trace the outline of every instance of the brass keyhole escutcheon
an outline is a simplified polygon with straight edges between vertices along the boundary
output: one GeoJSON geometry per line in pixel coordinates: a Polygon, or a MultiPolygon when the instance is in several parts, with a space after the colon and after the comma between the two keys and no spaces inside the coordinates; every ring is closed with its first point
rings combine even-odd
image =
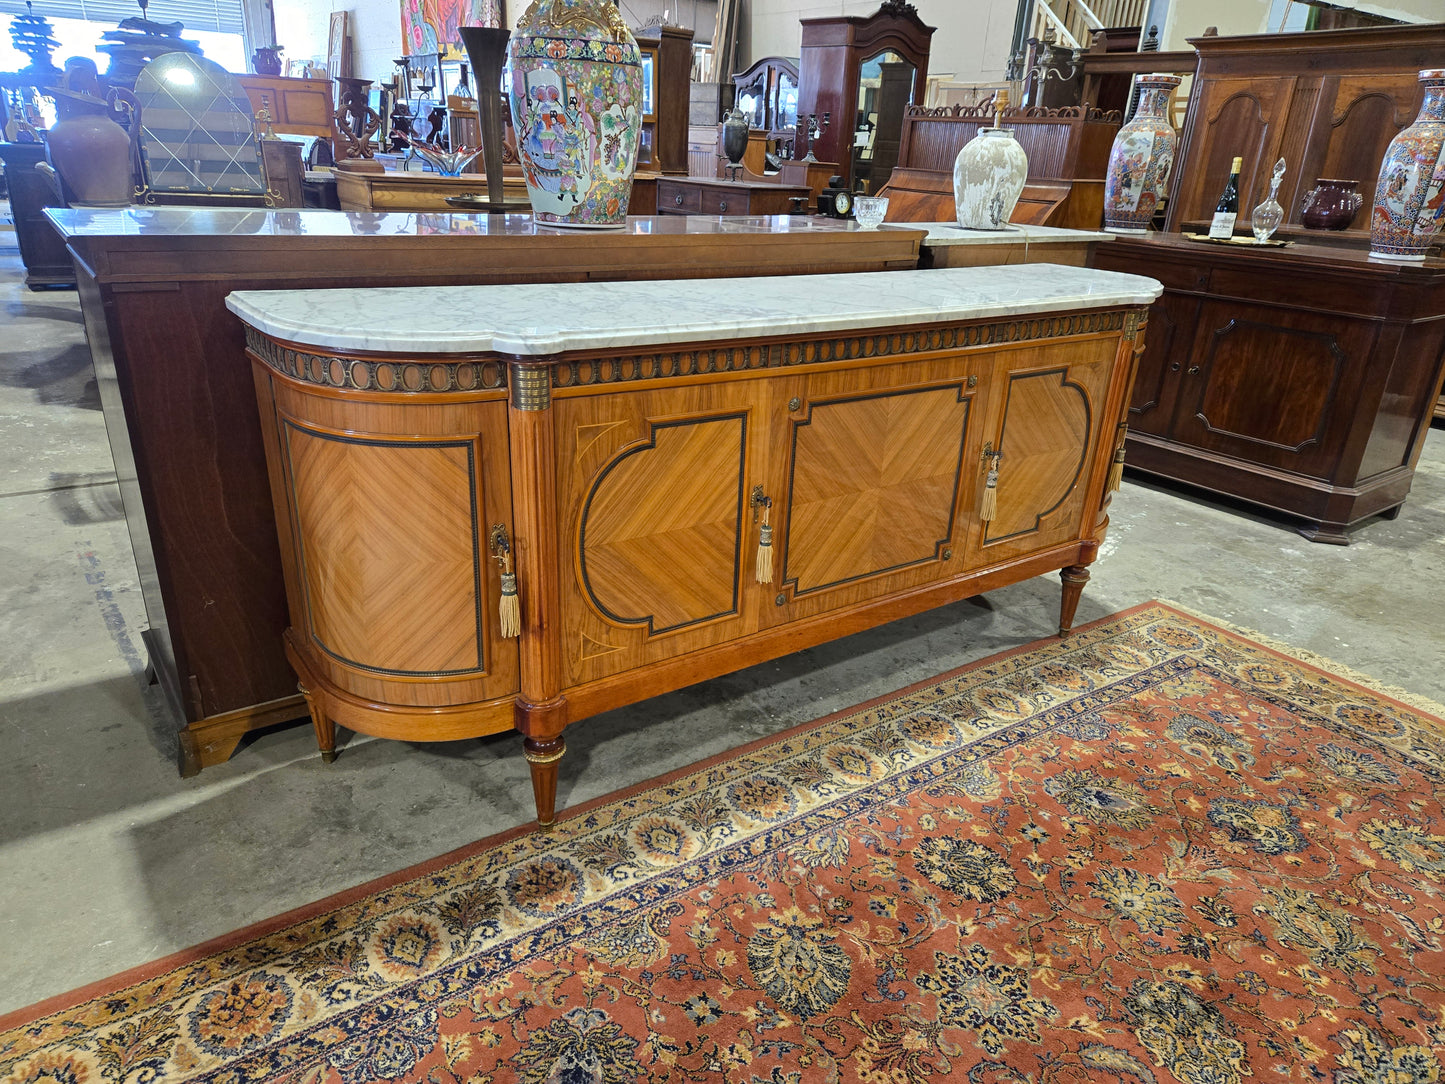
{"type": "Polygon", "coordinates": [[[953,555],[953,551],[950,549],[944,549],[942,555],[943,559],[946,561],[952,559],[953,555]]]}
{"type": "Polygon", "coordinates": [[[979,379],[977,375],[969,375],[967,379],[967,387],[972,388],[976,387],[979,379]]]}
{"type": "Polygon", "coordinates": [[[775,606],[782,606],[786,604],[786,596],[780,592],[775,598],[775,606]]]}
{"type": "Polygon", "coordinates": [[[799,397],[794,397],[789,400],[788,407],[789,411],[798,411],[801,407],[801,401],[799,397]]]}

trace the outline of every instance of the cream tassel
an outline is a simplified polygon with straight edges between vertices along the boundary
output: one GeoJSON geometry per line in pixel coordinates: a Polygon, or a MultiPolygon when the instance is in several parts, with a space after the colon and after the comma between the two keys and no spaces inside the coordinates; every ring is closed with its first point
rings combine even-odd
{"type": "Polygon", "coordinates": [[[1112,493],[1117,491],[1121,488],[1125,455],[1125,447],[1121,444],[1115,453],[1108,476],[1106,492],[1112,493]]]}
{"type": "Polygon", "coordinates": [[[512,572],[510,552],[508,553],[501,580],[501,593],[499,601],[499,612],[500,630],[502,638],[514,638],[520,636],[521,626],[521,615],[516,574],[512,572]]]}
{"type": "Polygon", "coordinates": [[[992,464],[988,471],[979,516],[980,520],[985,523],[990,522],[997,516],[997,485],[1001,453],[994,453],[991,458],[992,464]]]}
{"type": "Polygon", "coordinates": [[[769,499],[764,505],[763,520],[761,527],[755,569],[755,580],[760,583],[771,583],[773,579],[773,562],[772,529],[769,522],[771,502],[769,499]]]}

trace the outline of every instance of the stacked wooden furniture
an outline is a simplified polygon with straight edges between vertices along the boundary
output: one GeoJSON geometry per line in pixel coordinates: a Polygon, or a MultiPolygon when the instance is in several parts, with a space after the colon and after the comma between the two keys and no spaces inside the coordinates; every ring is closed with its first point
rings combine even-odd
{"type": "MultiPolygon", "coordinates": [[[[1004,111],[1002,126],[1012,129],[1029,162],[1026,186],[1012,216],[1012,222],[1080,229],[1097,229],[1103,220],[1103,191],[1113,139],[1122,122],[1120,116],[1083,106],[1054,109],[1031,107],[1004,111]]],[[[959,151],[984,127],[993,126],[995,115],[988,104],[978,106],[910,107],[904,118],[899,162],[889,183],[878,194],[889,197],[889,221],[956,221],[952,168],[959,151]]]]}
{"type": "MultiPolygon", "coordinates": [[[[80,270],[80,301],[147,611],[146,648],[179,731],[183,772],[225,760],[247,732],[305,714],[279,640],[286,625],[286,603],[261,438],[241,326],[223,307],[232,290],[748,276],[915,268],[923,235],[917,231],[859,231],[847,224],[812,220],[807,231],[663,218],[639,221],[626,231],[539,230],[528,216],[382,215],[161,208],[139,212],[50,211],[80,270]]],[[[428,327],[439,315],[419,308],[405,317],[406,328],[428,327]]]]}
{"type": "Polygon", "coordinates": [[[1159,291],[1155,281],[1078,269],[985,268],[785,278],[742,298],[733,283],[591,283],[567,289],[504,286],[427,291],[232,294],[227,303],[247,321],[292,621],[285,640],[307,695],[322,753],[335,751],[335,724],[386,737],[432,741],[518,729],[524,736],[540,824],[552,823],[564,727],[597,713],[1031,576],[1062,569],[1061,633],[1067,632],[1107,527],[1110,471],[1120,444],[1143,308],[1159,291]],[[409,310],[454,314],[423,344],[391,324],[409,310]],[[688,333],[631,318],[660,294],[681,311],[688,333]],[[517,626],[502,608],[503,572],[516,572],[517,626]],[[532,315],[541,306],[555,315],[540,328],[532,315]]]}
{"type": "Polygon", "coordinates": [[[1283,156],[1289,168],[1279,197],[1288,217],[1279,234],[1296,242],[1284,249],[1195,244],[1176,235],[1118,239],[1095,253],[1094,266],[1147,273],[1165,283],[1133,402],[1128,462],[1142,470],[1301,518],[1306,538],[1345,544],[1350,526],[1377,513],[1395,514],[1404,502],[1440,390],[1445,349],[1445,260],[1411,266],[1368,260],[1365,212],[1354,229],[1333,233],[1304,229],[1299,223],[1299,198],[1321,177],[1360,179],[1371,193],[1387,142],[1416,116],[1422,94],[1416,74],[1445,56],[1445,25],[1191,39],[1200,56],[1196,86],[1180,148],[1168,218],[1170,229],[1196,229],[1207,220],[1236,155],[1244,159],[1239,188],[1243,232],[1250,209],[1264,198],[1273,164],[1283,156]]]}

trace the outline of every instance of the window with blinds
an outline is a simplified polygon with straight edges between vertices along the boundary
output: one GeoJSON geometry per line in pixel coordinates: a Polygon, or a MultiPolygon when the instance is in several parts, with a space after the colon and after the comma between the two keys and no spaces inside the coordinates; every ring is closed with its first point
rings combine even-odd
{"type": "MultiPolygon", "coordinates": [[[[187,30],[243,34],[241,0],[150,0],[146,14],[153,22],[168,23],[180,21],[187,30]]],[[[123,19],[141,17],[141,10],[136,0],[40,0],[34,7],[34,14],[50,19],[78,19],[112,27],[123,19]]],[[[27,13],[24,0],[0,0],[0,15],[18,15],[27,13]]]]}

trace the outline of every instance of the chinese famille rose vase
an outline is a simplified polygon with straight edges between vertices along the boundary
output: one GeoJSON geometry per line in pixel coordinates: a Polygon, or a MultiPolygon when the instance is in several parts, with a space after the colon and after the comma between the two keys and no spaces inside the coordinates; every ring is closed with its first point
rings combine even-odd
{"type": "Polygon", "coordinates": [[[1398,133],[1387,148],[1381,165],[1371,217],[1371,257],[1401,261],[1422,261],[1445,220],[1445,134],[1445,69],[1425,69],[1418,74],[1424,89],[1424,99],[1416,122],[1398,133]]]}
{"type": "Polygon", "coordinates": [[[1164,186],[1175,155],[1177,136],[1168,119],[1168,106],[1172,93],[1181,81],[1180,76],[1169,74],[1149,74],[1138,78],[1139,102],[1135,115],[1116,135],[1111,152],[1105,184],[1104,208],[1105,228],[1111,232],[1144,233],[1164,192],[1164,186]]]}
{"type": "Polygon", "coordinates": [[[639,47],[611,0],[535,0],[521,18],[510,39],[510,102],[518,145],[535,220],[550,225],[598,228],[621,227],[627,214],[641,130],[642,74],[639,47]]]}

